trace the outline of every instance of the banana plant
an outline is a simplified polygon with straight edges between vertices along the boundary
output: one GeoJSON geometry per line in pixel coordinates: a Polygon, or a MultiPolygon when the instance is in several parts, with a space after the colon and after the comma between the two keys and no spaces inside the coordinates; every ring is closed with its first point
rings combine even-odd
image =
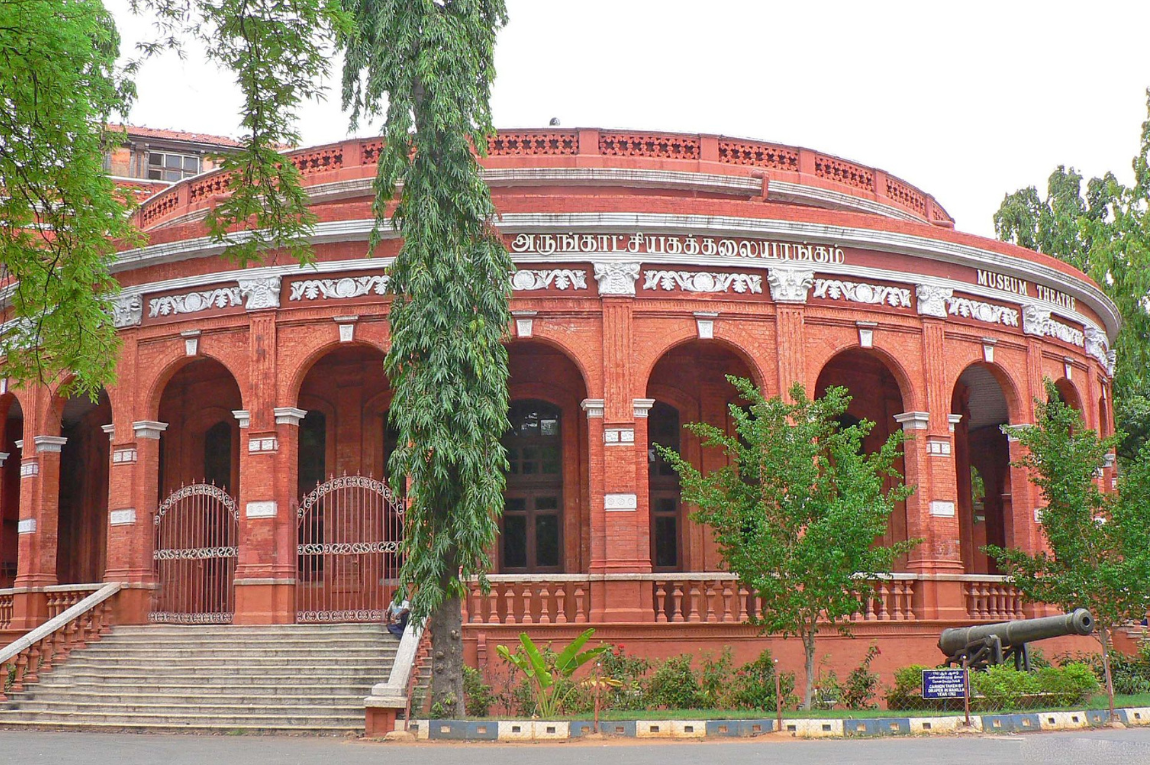
{"type": "Polygon", "coordinates": [[[607,649],[606,645],[580,652],[595,631],[592,627],[582,633],[559,654],[554,654],[548,649],[541,652],[526,633],[520,633],[520,647],[513,654],[505,645],[498,645],[496,649],[500,656],[519,669],[530,682],[536,703],[536,717],[554,718],[569,694],[575,689],[573,684],[556,682],[569,679],[580,667],[601,654],[607,649]]]}

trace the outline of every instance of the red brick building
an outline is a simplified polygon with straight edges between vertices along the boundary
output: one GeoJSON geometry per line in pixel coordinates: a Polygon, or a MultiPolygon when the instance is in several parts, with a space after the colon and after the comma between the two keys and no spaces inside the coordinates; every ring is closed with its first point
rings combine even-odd
{"type": "MultiPolygon", "coordinates": [[[[906,650],[886,652],[889,666],[938,659],[933,644],[942,625],[1023,615],[1017,594],[978,549],[987,542],[1033,550],[1039,542],[1040,501],[1022,471],[1009,465],[1018,451],[999,426],[1033,422],[1033,401],[1050,377],[1091,428],[1110,433],[1111,343],[1119,326],[1116,309],[1087,277],[1059,261],[1015,246],[962,233],[932,196],[885,172],[811,150],[719,136],[556,129],[500,132],[482,163],[517,270],[512,276],[510,472],[491,594],[475,591],[466,603],[467,645],[478,659],[528,625],[542,637],[560,638],[593,623],[607,640],[644,641],[654,655],[731,643],[742,657],[761,647],[754,630],[739,623],[759,606],[722,567],[715,546],[680,503],[675,475],[654,455],[653,442],[675,447],[703,468],[721,461],[681,428],[690,421],[725,424],[733,391],[724,374],[748,376],[773,395],[800,381],[811,393],[844,384],[854,396],[849,416],[876,421],[874,443],[898,427],[910,433],[901,469],[917,490],[892,517],[888,539],[924,538],[857,620],[856,635],[901,641],[906,650]]],[[[314,268],[275,258],[258,268],[236,269],[206,237],[202,219],[226,188],[220,174],[195,175],[148,199],[136,213],[148,246],[122,253],[114,271],[124,288],[115,314],[123,342],[117,381],[94,404],[57,395],[55,386],[16,387],[0,381],[2,557],[13,588],[0,593],[0,628],[25,629],[45,619],[54,591],[103,580],[128,582],[115,607],[120,623],[163,621],[260,623],[377,619],[394,580],[402,504],[378,481],[395,438],[386,425],[391,392],[381,364],[388,345],[386,267],[400,243],[389,235],[370,259],[371,197],[379,140],[357,140],[288,154],[303,173],[317,216],[314,268]]],[[[860,639],[836,663],[866,650],[860,639]]]]}

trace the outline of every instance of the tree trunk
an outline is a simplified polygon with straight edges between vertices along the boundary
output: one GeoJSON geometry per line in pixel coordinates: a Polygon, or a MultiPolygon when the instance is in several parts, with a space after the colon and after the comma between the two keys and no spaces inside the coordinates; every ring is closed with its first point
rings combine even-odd
{"type": "Polygon", "coordinates": [[[1114,723],[1118,719],[1115,712],[1114,691],[1111,670],[1109,655],[1109,640],[1110,630],[1108,626],[1102,626],[1100,630],[1100,638],[1102,649],[1102,657],[1104,672],[1105,686],[1108,699],[1109,715],[1109,721],[1114,723]]]}
{"type": "Polygon", "coordinates": [[[812,704],[815,680],[815,633],[812,629],[811,631],[804,633],[802,637],[805,653],[806,685],[804,693],[804,697],[803,708],[808,711],[812,709],[812,704]]]}
{"type": "Polygon", "coordinates": [[[465,715],[463,688],[463,662],[461,598],[457,597],[448,597],[429,619],[432,645],[431,716],[444,719],[462,719],[465,715]]]}

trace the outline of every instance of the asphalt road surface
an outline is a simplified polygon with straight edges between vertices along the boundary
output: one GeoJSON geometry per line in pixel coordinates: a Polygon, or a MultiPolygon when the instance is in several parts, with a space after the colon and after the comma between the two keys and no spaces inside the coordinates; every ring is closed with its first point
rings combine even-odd
{"type": "Polygon", "coordinates": [[[586,765],[593,762],[617,765],[697,765],[703,763],[733,765],[851,763],[885,765],[917,763],[975,765],[1033,763],[1072,763],[1077,765],[1150,763],[1150,729],[1134,729],[1015,735],[816,741],[768,738],[727,742],[587,742],[556,744],[515,744],[383,743],[314,738],[25,732],[0,732],[0,763],[71,765],[361,765],[457,765],[586,765]]]}

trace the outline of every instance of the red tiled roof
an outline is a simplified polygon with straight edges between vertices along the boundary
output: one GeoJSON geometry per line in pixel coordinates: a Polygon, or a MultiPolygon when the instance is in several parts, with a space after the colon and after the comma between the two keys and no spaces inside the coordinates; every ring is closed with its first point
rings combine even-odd
{"type": "Polygon", "coordinates": [[[231,147],[237,147],[241,145],[239,141],[229,137],[183,131],[143,127],[127,125],[109,124],[108,129],[114,131],[124,130],[130,136],[149,138],[185,141],[231,147]]]}

